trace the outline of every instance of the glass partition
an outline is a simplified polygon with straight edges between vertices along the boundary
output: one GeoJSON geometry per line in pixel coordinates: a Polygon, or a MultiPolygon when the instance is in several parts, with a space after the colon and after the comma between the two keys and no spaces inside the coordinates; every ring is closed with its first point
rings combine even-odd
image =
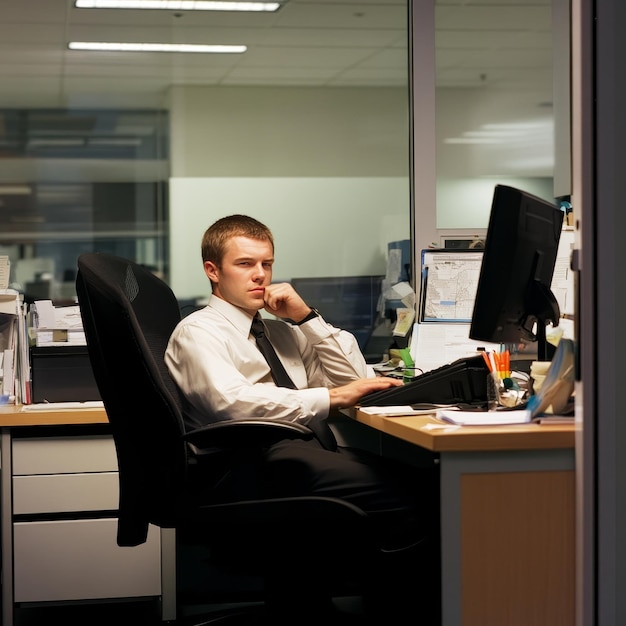
{"type": "MultiPolygon", "coordinates": [[[[494,188],[497,182],[520,188],[551,201],[555,196],[553,178],[555,161],[553,95],[554,90],[552,0],[541,0],[531,3],[451,3],[438,1],[435,16],[436,47],[437,227],[460,238],[485,233],[494,188]]],[[[560,73],[569,75],[569,67],[562,67],[560,73]]]]}
{"type": "MultiPolygon", "coordinates": [[[[234,210],[251,213],[271,225],[277,240],[276,279],[299,277],[384,276],[390,284],[401,278],[391,244],[412,240],[410,173],[410,98],[420,98],[419,88],[409,94],[409,20],[410,10],[435,10],[436,84],[436,150],[425,157],[437,163],[437,229],[453,238],[474,238],[485,226],[494,180],[520,187],[546,198],[552,195],[553,146],[551,1],[497,5],[425,1],[318,5],[306,18],[300,13],[304,4],[293,0],[274,17],[246,17],[249,32],[264,28],[264,43],[251,36],[248,55],[228,62],[206,55],[64,52],[64,66],[54,78],[19,82],[4,76],[0,107],[0,253],[11,256],[18,286],[47,294],[45,282],[50,280],[53,298],[70,296],[75,257],[83,250],[100,249],[118,252],[155,268],[185,300],[206,297],[209,288],[198,257],[200,232],[218,217],[234,210]],[[45,92],[51,82],[59,88],[45,92]]],[[[66,36],[100,26],[110,39],[120,32],[111,26],[122,18],[128,27],[181,39],[189,34],[189,15],[151,12],[80,11],[70,7],[66,15],[41,15],[51,27],[65,24],[66,36]]],[[[210,36],[213,16],[192,16],[195,35],[210,36]]],[[[23,46],[13,43],[15,69],[23,46]]],[[[414,209],[425,214],[434,211],[428,202],[414,209]]]]}
{"type": "Polygon", "coordinates": [[[22,292],[27,300],[52,299],[60,303],[71,302],[75,299],[74,281],[77,255],[85,251],[105,251],[129,257],[167,274],[168,192],[168,112],[159,110],[41,109],[0,110],[4,131],[0,161],[10,182],[0,183],[0,254],[8,255],[12,264],[9,286],[22,292]]]}
{"type": "MultiPolygon", "coordinates": [[[[383,276],[382,293],[406,276],[406,259],[398,259],[398,243],[410,241],[408,39],[408,9],[406,1],[312,5],[293,0],[274,15],[204,15],[158,11],[88,11],[67,7],[67,15],[41,15],[51,28],[64,24],[62,39],[99,36],[109,39],[122,35],[210,38],[218,26],[231,38],[238,23],[249,44],[247,53],[239,58],[161,53],[114,53],[56,49],[65,62],[51,80],[60,88],[46,93],[47,81],[33,81],[23,95],[6,91],[20,85],[6,77],[0,101],[0,252],[12,261],[12,283],[30,299],[49,297],[60,302],[72,299],[76,259],[82,251],[109,251],[148,265],[165,278],[182,301],[203,301],[210,289],[200,261],[201,233],[216,219],[232,212],[247,212],[268,224],[276,234],[276,280],[383,276]],[[19,106],[2,106],[8,100],[19,106]]],[[[394,306],[380,306],[382,328],[390,338],[394,306]]],[[[15,62],[24,51],[15,43],[15,62]]],[[[6,17],[17,22],[19,10],[6,17]]]]}

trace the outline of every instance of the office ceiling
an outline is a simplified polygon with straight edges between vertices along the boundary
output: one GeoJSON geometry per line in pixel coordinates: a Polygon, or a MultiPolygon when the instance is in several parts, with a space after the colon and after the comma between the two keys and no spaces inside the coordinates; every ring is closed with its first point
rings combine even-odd
{"type": "MultiPolygon", "coordinates": [[[[385,87],[405,84],[407,75],[407,9],[405,0],[287,0],[277,13],[190,12],[76,9],[72,0],[0,0],[0,108],[88,106],[155,106],[171,85],[249,86],[254,85],[336,87],[366,86],[385,87]],[[246,44],[247,53],[230,55],[90,52],[68,50],[69,40],[98,41],[246,44]]],[[[551,99],[552,72],[551,0],[436,0],[436,42],[437,86],[444,87],[539,90],[551,99]]]]}
{"type": "MultiPolygon", "coordinates": [[[[108,159],[107,176],[117,159],[154,137],[159,120],[150,110],[166,107],[168,90],[172,85],[316,87],[390,87],[406,85],[408,75],[407,0],[287,0],[277,13],[196,12],[76,9],[73,0],[0,0],[0,110],[0,157],[4,157],[0,181],[24,179],[23,170],[12,171],[7,157],[22,155],[43,156],[85,157],[89,148],[108,159]],[[151,53],[94,52],[68,50],[68,41],[96,41],[245,44],[248,52],[228,55],[151,53]],[[78,113],[83,109],[145,109],[147,114],[105,119],[78,113]]],[[[517,123],[537,119],[543,124],[537,135],[524,134],[524,144],[515,149],[530,165],[525,166],[529,174],[551,176],[553,164],[551,105],[553,84],[551,0],[435,0],[437,88],[450,94],[446,100],[438,91],[438,126],[444,116],[454,120],[455,132],[481,132],[485,124],[495,121],[517,123]],[[459,90],[473,99],[473,110],[464,110],[459,90]]],[[[498,169],[511,145],[502,144],[502,151],[478,145],[472,146],[472,163],[484,163],[487,170],[498,169]]],[[[454,167],[459,151],[443,145],[438,152],[443,162],[454,167]]],[[[470,173],[473,169],[465,163],[457,169],[470,173]]],[[[416,5],[429,0],[413,0],[416,5]]]]}

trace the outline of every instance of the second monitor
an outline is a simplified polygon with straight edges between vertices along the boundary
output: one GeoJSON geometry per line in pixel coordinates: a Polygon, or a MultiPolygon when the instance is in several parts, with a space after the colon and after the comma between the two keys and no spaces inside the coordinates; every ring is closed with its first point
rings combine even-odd
{"type": "Polygon", "coordinates": [[[319,310],[326,321],[355,335],[361,349],[368,361],[373,362],[379,361],[391,341],[388,335],[377,342],[375,332],[379,317],[382,283],[384,276],[378,275],[364,276],[306,277],[291,278],[291,285],[310,306],[319,310]]]}

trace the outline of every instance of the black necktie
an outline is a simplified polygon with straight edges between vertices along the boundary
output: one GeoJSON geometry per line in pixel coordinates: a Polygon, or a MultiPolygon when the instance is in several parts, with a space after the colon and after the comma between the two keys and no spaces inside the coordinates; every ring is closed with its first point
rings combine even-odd
{"type": "MultiPolygon", "coordinates": [[[[286,387],[292,389],[297,388],[283,366],[271,343],[265,333],[265,327],[260,317],[256,315],[253,319],[251,327],[251,333],[255,338],[257,345],[270,367],[272,377],[277,386],[286,387]]],[[[313,419],[307,424],[315,434],[324,447],[330,450],[336,450],[337,444],[333,433],[325,420],[319,419],[313,419]]]]}
{"type": "Polygon", "coordinates": [[[261,318],[257,316],[253,319],[251,327],[251,334],[255,337],[257,345],[270,367],[272,377],[277,386],[286,387],[292,389],[296,389],[295,385],[289,376],[277,355],[271,343],[265,333],[265,328],[261,318]]]}

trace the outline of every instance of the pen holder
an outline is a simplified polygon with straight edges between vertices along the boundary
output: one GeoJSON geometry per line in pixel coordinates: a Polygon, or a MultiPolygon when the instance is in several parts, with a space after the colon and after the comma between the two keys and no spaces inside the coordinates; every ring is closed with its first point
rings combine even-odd
{"type": "Polygon", "coordinates": [[[507,377],[502,372],[490,372],[487,376],[487,407],[489,411],[494,411],[500,408],[512,408],[522,405],[528,400],[530,393],[529,376],[521,372],[511,371],[507,377]]]}

